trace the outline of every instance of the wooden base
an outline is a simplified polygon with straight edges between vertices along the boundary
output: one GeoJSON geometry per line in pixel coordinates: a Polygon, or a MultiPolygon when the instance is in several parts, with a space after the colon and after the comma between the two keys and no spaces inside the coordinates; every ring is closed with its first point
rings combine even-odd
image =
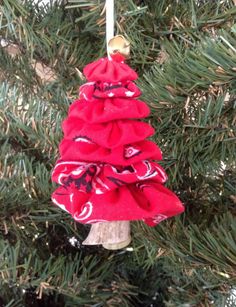
{"type": "Polygon", "coordinates": [[[130,244],[131,240],[130,231],[130,222],[128,221],[116,221],[112,222],[108,222],[96,223],[92,224],[90,231],[87,238],[81,243],[84,245],[100,245],[100,244],[105,248],[110,250],[114,250],[121,249],[125,247],[130,244]]]}

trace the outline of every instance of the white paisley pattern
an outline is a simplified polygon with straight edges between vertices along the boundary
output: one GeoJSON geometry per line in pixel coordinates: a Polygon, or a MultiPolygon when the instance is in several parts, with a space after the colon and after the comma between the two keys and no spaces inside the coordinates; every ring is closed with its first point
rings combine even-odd
{"type": "Polygon", "coordinates": [[[85,220],[89,217],[91,216],[93,210],[93,206],[91,202],[87,202],[83,207],[82,211],[79,215],[77,211],[74,215],[74,219],[77,221],[81,221],[85,220]]]}

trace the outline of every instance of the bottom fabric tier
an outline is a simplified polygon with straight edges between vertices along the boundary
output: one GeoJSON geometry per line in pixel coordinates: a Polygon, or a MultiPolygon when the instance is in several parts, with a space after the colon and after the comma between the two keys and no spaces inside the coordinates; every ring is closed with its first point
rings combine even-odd
{"type": "Polygon", "coordinates": [[[89,224],[99,222],[129,220],[142,220],[150,226],[154,226],[163,220],[183,212],[184,208],[177,196],[161,184],[166,180],[164,171],[158,164],[147,161],[143,161],[136,165],[117,170],[114,166],[106,165],[87,164],[77,162],[71,163],[59,161],[53,175],[54,180],[62,185],[52,194],[52,201],[58,206],[71,214],[74,219],[80,223],[89,224]],[[109,172],[113,172],[113,176],[111,181],[111,176],[106,176],[109,172]],[[120,179],[121,177],[126,178],[126,182],[120,179]],[[145,168],[146,170],[146,180],[142,180],[145,178],[145,168]],[[148,179],[147,173],[148,171],[150,179],[148,179]],[[106,182],[103,178],[109,178],[106,182]],[[108,181],[112,183],[108,187],[108,181]]]}

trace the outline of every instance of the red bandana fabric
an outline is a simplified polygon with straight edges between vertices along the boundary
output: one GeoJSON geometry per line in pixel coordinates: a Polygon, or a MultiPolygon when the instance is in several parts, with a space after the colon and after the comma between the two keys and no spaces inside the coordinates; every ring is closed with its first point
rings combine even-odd
{"type": "Polygon", "coordinates": [[[177,196],[163,185],[167,179],[164,169],[154,161],[162,159],[162,153],[158,146],[151,141],[146,139],[154,134],[154,129],[148,124],[139,120],[148,116],[150,112],[148,105],[136,98],[142,93],[133,81],[138,77],[136,73],[120,59],[118,61],[106,58],[102,58],[86,66],[83,72],[89,82],[80,87],[80,97],[70,107],[68,116],[64,121],[62,125],[64,137],[60,144],[60,158],[57,162],[52,174],[52,180],[60,185],[52,196],[52,201],[58,206],[70,213],[75,220],[84,224],[109,221],[134,220],[142,220],[150,226],[154,226],[166,218],[182,213],[184,208],[177,196]]]}

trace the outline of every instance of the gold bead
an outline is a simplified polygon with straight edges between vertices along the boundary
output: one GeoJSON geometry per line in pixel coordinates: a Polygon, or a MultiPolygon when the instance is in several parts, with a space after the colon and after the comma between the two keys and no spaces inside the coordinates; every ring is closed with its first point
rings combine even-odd
{"type": "Polygon", "coordinates": [[[129,58],[130,54],[130,43],[125,37],[121,35],[118,35],[114,37],[108,42],[108,53],[110,56],[118,54],[118,53],[125,57],[126,59],[129,58]]]}

